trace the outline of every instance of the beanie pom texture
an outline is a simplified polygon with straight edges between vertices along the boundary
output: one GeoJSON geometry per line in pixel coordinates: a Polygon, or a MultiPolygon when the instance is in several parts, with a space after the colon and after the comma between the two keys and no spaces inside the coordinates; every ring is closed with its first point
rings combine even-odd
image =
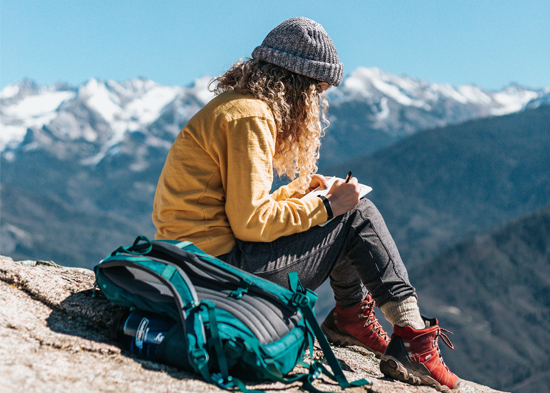
{"type": "Polygon", "coordinates": [[[252,54],[253,59],[261,60],[279,66],[295,73],[337,86],[341,84],[343,76],[343,64],[339,62],[338,54],[331,39],[321,25],[310,19],[303,17],[296,17],[285,21],[273,29],[264,40],[261,46],[256,47],[252,54]]]}

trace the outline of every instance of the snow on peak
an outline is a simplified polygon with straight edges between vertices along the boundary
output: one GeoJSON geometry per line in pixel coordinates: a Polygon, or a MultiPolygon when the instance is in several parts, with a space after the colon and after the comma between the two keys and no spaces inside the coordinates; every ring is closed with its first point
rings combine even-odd
{"type": "Polygon", "coordinates": [[[41,120],[44,116],[48,117],[57,110],[58,107],[64,102],[74,97],[74,92],[70,91],[45,91],[40,94],[25,97],[15,105],[7,106],[3,112],[5,115],[20,119],[25,119],[30,120],[30,123],[43,125],[44,124],[41,120]]]}
{"type": "Polygon", "coordinates": [[[390,98],[402,105],[422,108],[427,106],[426,102],[416,96],[417,91],[427,83],[408,77],[401,77],[390,74],[383,71],[378,68],[368,68],[360,67],[352,72],[349,77],[344,80],[342,91],[353,96],[361,96],[365,98],[384,97],[390,98]]]}
{"type": "Polygon", "coordinates": [[[11,98],[15,96],[19,93],[20,89],[19,85],[15,83],[14,83],[5,87],[0,93],[0,99],[2,99],[11,98]]]}
{"type": "Polygon", "coordinates": [[[12,84],[3,89],[1,98],[3,102],[0,108],[0,123],[2,126],[2,131],[0,135],[0,151],[3,151],[6,147],[16,144],[23,140],[28,128],[35,127],[41,127],[51,122],[57,115],[58,108],[65,102],[74,98],[75,92],[71,90],[57,90],[51,87],[36,89],[33,83],[32,89],[24,94],[20,94],[26,82],[20,84],[12,84]]]}
{"type": "Polygon", "coordinates": [[[5,87],[0,93],[0,100],[4,105],[6,101],[11,101],[19,99],[26,95],[31,95],[35,94],[41,90],[51,90],[51,88],[40,88],[34,81],[27,79],[20,82],[13,83],[5,87]]]}
{"type": "Polygon", "coordinates": [[[496,103],[500,104],[500,108],[493,109],[491,113],[494,115],[503,115],[513,113],[521,110],[531,101],[539,97],[542,93],[537,91],[528,90],[516,85],[512,85],[499,92],[493,93],[493,97],[496,103]]]}
{"type": "Polygon", "coordinates": [[[108,122],[113,122],[115,119],[115,115],[120,112],[120,100],[118,96],[110,91],[105,84],[105,83],[92,78],[78,89],[78,97],[86,102],[87,106],[99,114],[108,122]]]}
{"type": "Polygon", "coordinates": [[[378,103],[383,96],[403,106],[420,108],[428,110],[447,100],[451,100],[463,105],[469,105],[485,107],[488,114],[493,115],[504,115],[522,110],[529,102],[541,96],[542,91],[529,90],[517,85],[512,85],[498,92],[491,92],[474,85],[467,85],[456,87],[446,84],[430,83],[426,81],[406,76],[397,76],[376,68],[367,68],[359,67],[346,78],[341,88],[330,93],[336,103],[353,99],[359,97],[378,103]]]}
{"type": "Polygon", "coordinates": [[[550,105],[550,87],[546,87],[537,98],[533,99],[528,103],[527,102],[526,108],[531,109],[535,109],[542,105],[550,105]]]}
{"type": "Polygon", "coordinates": [[[179,86],[162,86],[150,80],[140,78],[120,83],[113,81],[105,82],[91,79],[79,88],[79,98],[85,101],[86,105],[100,115],[108,122],[115,133],[117,141],[121,140],[125,132],[138,130],[146,126],[158,118],[166,106],[174,100],[181,90],[179,86]]]}
{"type": "Polygon", "coordinates": [[[164,86],[144,78],[139,78],[120,83],[113,81],[104,82],[91,79],[79,89],[79,98],[85,101],[86,106],[102,116],[109,124],[113,132],[113,136],[102,148],[99,154],[86,160],[86,163],[94,164],[100,161],[111,148],[123,140],[125,133],[143,129],[160,117],[164,110],[180,93],[183,88],[176,86],[164,86]]]}

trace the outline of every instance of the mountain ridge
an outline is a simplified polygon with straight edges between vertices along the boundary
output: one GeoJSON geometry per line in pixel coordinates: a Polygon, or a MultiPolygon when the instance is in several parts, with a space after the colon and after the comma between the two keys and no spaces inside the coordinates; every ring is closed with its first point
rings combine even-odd
{"type": "MultiPolygon", "coordinates": [[[[64,150],[66,159],[78,159],[82,165],[97,165],[107,154],[113,154],[128,134],[138,132],[144,135],[144,143],[168,149],[176,135],[190,117],[206,104],[213,95],[207,88],[211,77],[203,76],[186,87],[164,86],[145,78],[138,78],[122,82],[97,80],[93,78],[75,88],[62,83],[48,86],[40,86],[29,80],[9,85],[0,92],[0,120],[3,130],[0,140],[0,149],[8,159],[15,159],[17,152],[22,149],[49,148],[53,143],[52,151],[64,150]],[[76,145],[71,148],[61,148],[57,142],[76,145]],[[27,135],[31,131],[34,139],[27,135]]],[[[550,96],[550,87],[534,90],[512,85],[498,92],[491,92],[472,85],[455,87],[445,84],[437,84],[406,76],[396,76],[375,68],[358,68],[344,79],[342,86],[329,90],[331,126],[327,131],[322,150],[320,168],[334,165],[342,156],[338,153],[343,149],[352,157],[391,143],[423,129],[439,127],[472,119],[515,112],[546,102],[550,96]],[[341,144],[356,135],[380,140],[378,144],[366,144],[364,149],[349,149],[341,144]]]]}
{"type": "Polygon", "coordinates": [[[423,131],[369,155],[362,156],[330,168],[325,174],[340,175],[351,170],[360,181],[373,187],[369,198],[373,200],[382,213],[406,263],[414,264],[424,259],[430,259],[441,248],[515,217],[540,208],[550,200],[550,154],[550,106],[542,106],[536,109],[499,117],[481,119],[443,128],[423,131]]]}
{"type": "Polygon", "coordinates": [[[442,326],[454,331],[455,351],[443,350],[446,362],[453,371],[465,378],[514,392],[548,392],[550,377],[550,332],[545,328],[550,322],[550,204],[541,209],[511,220],[488,233],[475,236],[447,249],[429,261],[409,269],[411,282],[416,286],[422,311],[439,317],[442,326]]]}

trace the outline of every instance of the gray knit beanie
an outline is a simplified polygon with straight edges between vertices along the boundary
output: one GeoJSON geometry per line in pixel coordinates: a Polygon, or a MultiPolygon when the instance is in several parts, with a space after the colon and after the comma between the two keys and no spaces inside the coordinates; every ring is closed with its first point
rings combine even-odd
{"type": "Polygon", "coordinates": [[[304,75],[320,81],[336,86],[340,85],[343,77],[343,64],[339,62],[338,54],[331,39],[321,25],[310,19],[303,17],[296,17],[285,21],[273,29],[264,40],[261,46],[256,47],[252,53],[252,57],[281,67],[298,74],[304,75]]]}

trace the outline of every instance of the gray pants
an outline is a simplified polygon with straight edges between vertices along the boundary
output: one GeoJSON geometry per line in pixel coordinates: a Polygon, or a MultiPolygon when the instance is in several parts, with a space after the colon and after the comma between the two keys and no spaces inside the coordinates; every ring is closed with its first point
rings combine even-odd
{"type": "Polygon", "coordinates": [[[390,300],[402,300],[416,293],[409,281],[408,274],[393,240],[379,211],[370,200],[363,197],[355,209],[337,217],[324,227],[316,226],[305,232],[284,237],[268,243],[237,241],[237,245],[230,253],[217,257],[241,269],[288,288],[288,273],[296,271],[304,287],[316,290],[329,276],[336,303],[342,307],[354,306],[363,300],[368,289],[379,307],[390,300]]]}

